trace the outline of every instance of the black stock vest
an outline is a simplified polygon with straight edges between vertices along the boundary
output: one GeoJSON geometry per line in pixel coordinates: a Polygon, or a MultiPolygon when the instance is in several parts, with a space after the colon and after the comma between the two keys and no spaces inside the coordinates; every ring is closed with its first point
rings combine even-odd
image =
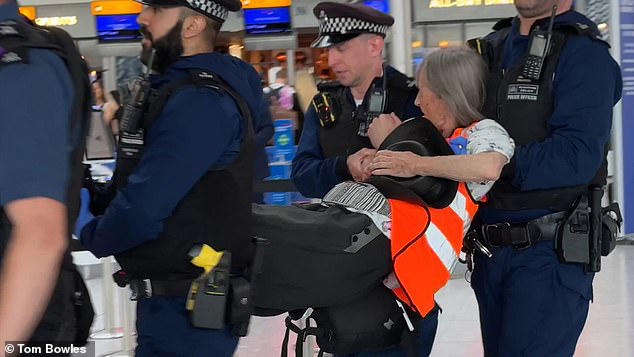
{"type": "MultiPolygon", "coordinates": [[[[29,63],[29,49],[46,49],[52,51],[64,60],[73,84],[75,96],[72,105],[69,129],[72,147],[70,154],[69,177],[67,188],[66,202],[68,223],[68,235],[70,240],[81,204],[79,192],[81,188],[84,171],[84,167],[82,163],[85,147],[85,143],[90,115],[90,85],[88,75],[88,68],[75,46],[71,37],[63,30],[56,28],[43,28],[28,24],[22,20],[9,20],[0,23],[0,47],[4,50],[0,57],[0,66],[9,65],[16,63],[29,63]]],[[[0,207],[0,259],[3,254],[11,232],[11,225],[2,207],[0,207]]],[[[70,271],[73,267],[69,246],[63,261],[63,268],[70,271]]]]}
{"type": "MultiPolygon", "coordinates": [[[[250,111],[243,99],[217,76],[209,72],[192,70],[185,79],[172,82],[164,86],[150,103],[143,126],[145,134],[151,129],[152,122],[160,113],[171,94],[186,85],[196,85],[214,89],[232,97],[240,111],[242,119],[242,134],[240,152],[236,159],[225,167],[209,170],[180,201],[170,217],[163,221],[163,229],[156,239],[114,256],[123,269],[134,278],[173,279],[184,279],[197,277],[202,270],[189,262],[188,253],[192,246],[199,243],[205,243],[218,251],[227,250],[232,253],[232,266],[237,269],[245,267],[251,257],[250,231],[254,149],[254,137],[250,111]]],[[[127,182],[127,178],[140,159],[126,159],[118,156],[115,172],[119,189],[123,188],[127,182]]]]}
{"type": "MultiPolygon", "coordinates": [[[[338,82],[327,82],[318,86],[319,92],[327,92],[337,101],[334,126],[320,128],[319,134],[320,144],[324,158],[352,154],[363,148],[372,148],[369,138],[358,135],[359,121],[354,118],[354,113],[356,105],[349,88],[342,85],[338,82]]],[[[417,95],[417,88],[413,85],[413,80],[405,75],[390,67],[386,67],[385,71],[386,81],[387,102],[384,113],[394,113],[403,120],[410,119],[405,117],[409,100],[417,95]]],[[[362,106],[368,101],[368,92],[362,106]]],[[[383,79],[374,79],[378,82],[383,79]]]]}
{"type": "MultiPolygon", "coordinates": [[[[523,63],[514,68],[503,69],[503,63],[505,42],[511,30],[512,19],[503,19],[494,26],[495,32],[482,39],[470,40],[469,44],[481,54],[489,66],[489,71],[486,83],[486,101],[482,112],[485,117],[494,119],[506,129],[517,145],[522,145],[543,140],[549,136],[548,122],[554,110],[553,83],[560,55],[568,37],[573,36],[588,36],[598,41],[597,35],[589,26],[582,24],[555,24],[551,49],[543,64],[541,77],[537,81],[526,79],[521,76],[523,63]]],[[[512,184],[514,173],[514,159],[504,169],[500,178],[489,193],[489,205],[497,209],[506,210],[549,209],[557,211],[566,210],[582,192],[587,191],[587,185],[583,185],[542,190],[521,191],[512,184]]],[[[588,184],[604,184],[607,174],[607,163],[605,158],[594,179],[588,184]]]]}

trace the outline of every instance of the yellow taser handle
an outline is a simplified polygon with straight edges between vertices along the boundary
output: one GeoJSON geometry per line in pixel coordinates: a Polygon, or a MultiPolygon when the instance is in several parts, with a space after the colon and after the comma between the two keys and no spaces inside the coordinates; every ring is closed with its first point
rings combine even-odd
{"type": "Polygon", "coordinates": [[[204,269],[205,273],[209,273],[220,261],[224,252],[215,251],[213,248],[203,243],[202,245],[194,247],[190,252],[190,256],[192,256],[191,263],[196,266],[200,267],[204,269]]]}

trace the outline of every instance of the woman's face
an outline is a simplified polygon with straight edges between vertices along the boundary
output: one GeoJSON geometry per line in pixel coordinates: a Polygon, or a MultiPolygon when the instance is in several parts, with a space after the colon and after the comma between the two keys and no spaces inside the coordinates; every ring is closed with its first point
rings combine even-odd
{"type": "Polygon", "coordinates": [[[419,74],[419,80],[418,84],[419,88],[415,103],[422,111],[427,119],[431,121],[444,137],[449,137],[457,127],[457,122],[448,109],[448,106],[445,100],[431,90],[428,86],[424,73],[419,74]]]}
{"type": "Polygon", "coordinates": [[[93,94],[95,98],[96,101],[101,103],[102,102],[104,101],[103,94],[103,90],[100,83],[99,82],[95,82],[92,84],[93,90],[93,94]]]}

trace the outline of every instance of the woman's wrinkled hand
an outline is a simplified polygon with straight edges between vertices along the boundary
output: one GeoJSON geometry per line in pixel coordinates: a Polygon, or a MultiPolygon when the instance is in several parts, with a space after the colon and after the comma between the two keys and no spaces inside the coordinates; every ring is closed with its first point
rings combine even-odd
{"type": "Polygon", "coordinates": [[[374,158],[370,167],[373,175],[385,175],[408,178],[420,175],[417,171],[416,164],[422,157],[411,152],[401,152],[386,150],[382,150],[377,153],[374,158]]]}

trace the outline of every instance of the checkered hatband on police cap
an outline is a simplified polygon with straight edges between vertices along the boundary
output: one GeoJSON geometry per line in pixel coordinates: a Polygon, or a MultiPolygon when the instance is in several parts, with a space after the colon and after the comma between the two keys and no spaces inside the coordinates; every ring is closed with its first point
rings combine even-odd
{"type": "Polygon", "coordinates": [[[344,34],[359,32],[364,32],[380,34],[386,36],[388,31],[389,26],[378,24],[354,18],[344,17],[329,17],[321,15],[319,30],[320,34],[337,33],[346,35],[344,34]]]}
{"type": "Polygon", "coordinates": [[[186,0],[192,8],[195,8],[210,15],[210,16],[215,17],[219,19],[224,22],[227,19],[229,11],[228,8],[212,0],[186,0]]]}

